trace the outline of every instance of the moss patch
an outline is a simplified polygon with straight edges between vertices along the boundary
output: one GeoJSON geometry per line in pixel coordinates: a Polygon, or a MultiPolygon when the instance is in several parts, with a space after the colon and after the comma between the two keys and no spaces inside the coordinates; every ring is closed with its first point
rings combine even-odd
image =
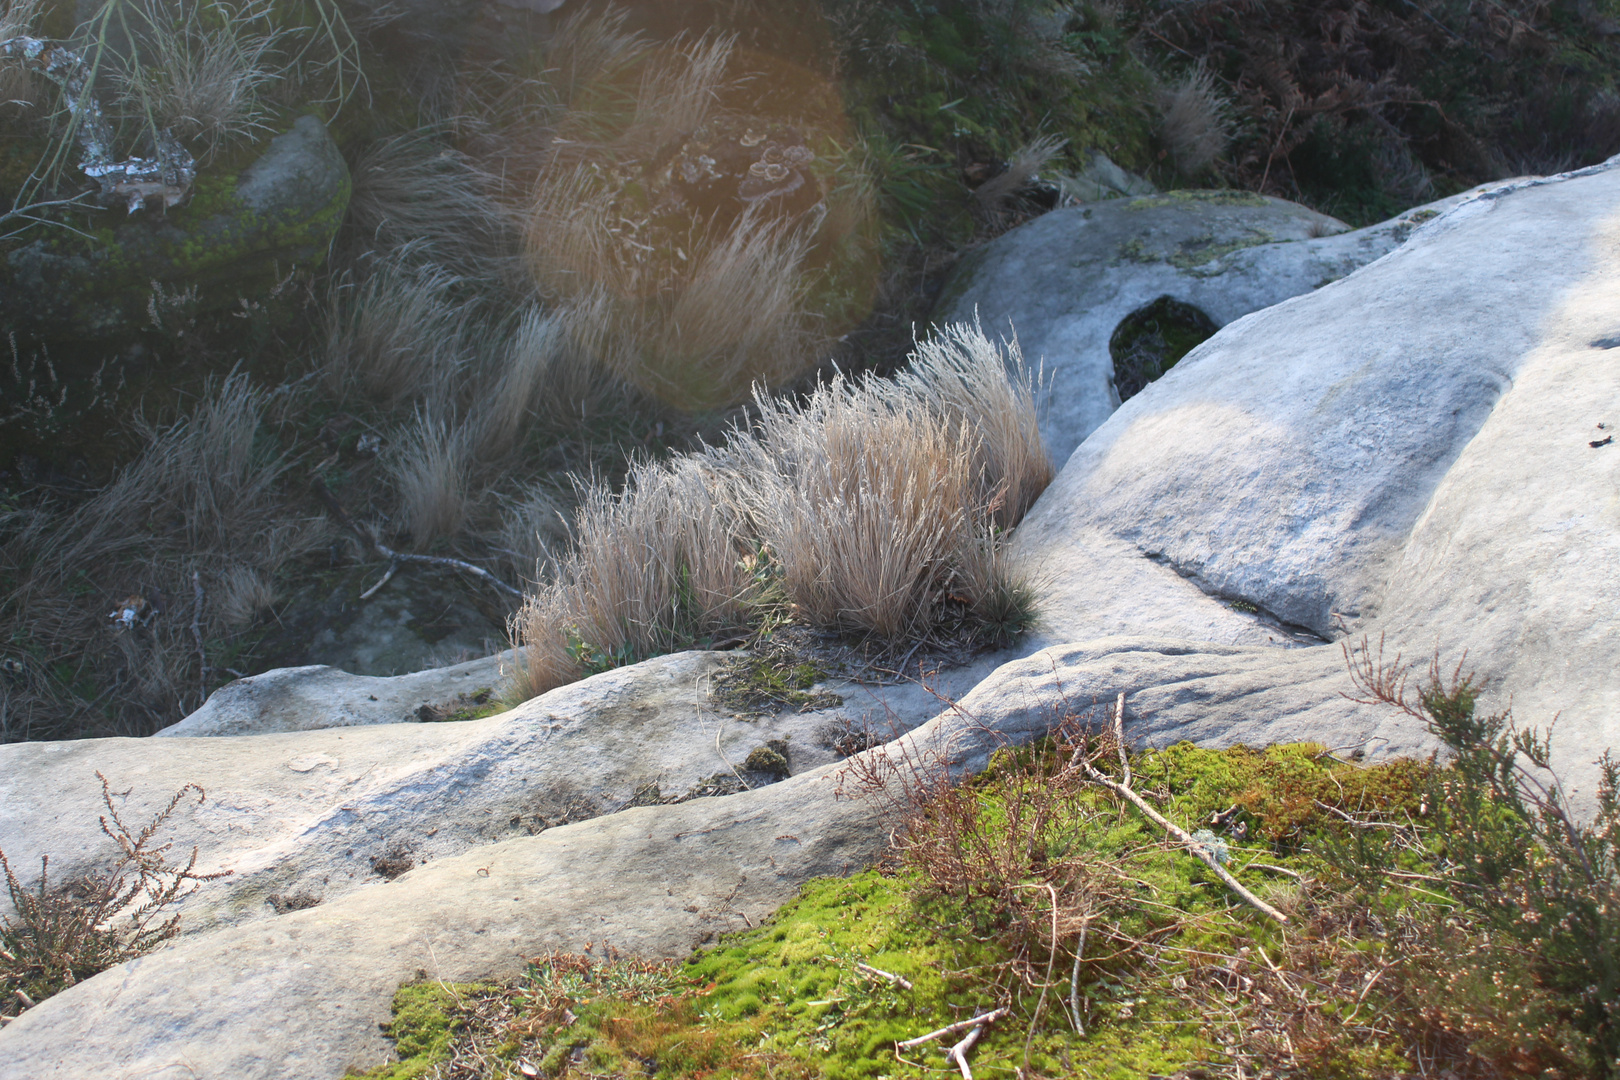
{"type": "Polygon", "coordinates": [[[1216,333],[1216,324],[1200,309],[1166,295],[1158,298],[1122,319],[1110,337],[1109,349],[1114,369],[1114,381],[1122,402],[1132,397],[1171,368],[1193,349],[1216,333]]]}
{"type": "Polygon", "coordinates": [[[1133,198],[1125,204],[1127,209],[1134,210],[1156,209],[1168,206],[1205,205],[1248,207],[1262,207],[1270,204],[1267,198],[1254,192],[1223,189],[1210,190],[1192,189],[1179,189],[1163,193],[1133,198]]]}
{"type": "MultiPolygon", "coordinates": [[[[1183,824],[1252,890],[1290,913],[1287,930],[1240,902],[1208,869],[1125,803],[1100,787],[1063,782],[1074,745],[1001,753],[987,774],[919,817],[895,867],[809,883],[765,925],[724,940],[683,963],[554,956],[535,961],[525,976],[461,1006],[429,983],[402,988],[394,1031],[406,1063],[449,1058],[445,1035],[501,1064],[477,1075],[869,1078],[919,1075],[948,1066],[938,1042],[898,1051],[898,1043],[1000,1004],[1011,1016],[989,1027],[971,1053],[975,1076],[1013,1075],[1028,1054],[1033,1074],[1139,1078],[1193,1074],[1266,1059],[1263,1034],[1292,1017],[1299,994],[1315,1004],[1310,1076],[1392,1076],[1408,1068],[1416,1043],[1367,1037],[1359,1015],[1378,1016],[1398,1005],[1397,988],[1367,982],[1366,975],[1401,963],[1402,942],[1335,909],[1345,941],[1331,944],[1315,882],[1334,874],[1333,850],[1363,832],[1353,821],[1423,820],[1432,768],[1410,760],[1362,769],[1310,744],[1214,751],[1183,744],[1134,756],[1133,786],[1166,816],[1183,824]],[[1324,949],[1355,970],[1347,981],[1308,968],[1324,949]],[[966,830],[1002,844],[952,846],[952,815],[966,830]],[[1048,885],[1062,898],[1054,935],[1048,885]],[[504,1018],[479,1028],[476,1015],[504,1018]]],[[[1393,926],[1422,905],[1452,901],[1387,878],[1375,901],[1355,901],[1393,926]]],[[[1423,864],[1422,843],[1392,858],[1403,867],[1423,864]]]]}
{"type": "Polygon", "coordinates": [[[843,698],[835,693],[814,691],[813,687],[830,675],[821,665],[790,648],[763,643],[751,653],[726,658],[713,680],[711,695],[716,703],[736,713],[746,715],[768,715],[790,708],[805,712],[842,706],[843,698]]]}

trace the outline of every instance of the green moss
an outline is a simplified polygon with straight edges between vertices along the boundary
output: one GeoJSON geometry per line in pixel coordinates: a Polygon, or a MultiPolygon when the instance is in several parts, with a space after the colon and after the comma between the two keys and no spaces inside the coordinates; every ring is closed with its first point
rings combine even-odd
{"type": "MultiPolygon", "coordinates": [[[[723,939],[676,968],[558,957],[540,962],[522,979],[495,993],[551,1019],[525,1026],[522,1038],[500,1030],[467,1033],[483,1051],[509,1063],[521,1056],[549,1076],[808,1077],[865,1080],[911,1072],[896,1056],[896,1043],[1006,1000],[1014,1015],[989,1029],[972,1053],[975,1075],[1010,1075],[1021,1065],[1030,1030],[1030,1065],[1036,1074],[1146,1079],[1221,1065],[1229,1030],[1190,986],[1213,958],[1284,955],[1283,930],[1238,901],[1200,862],[1164,840],[1163,831],[1097,786],[1082,786],[1059,798],[1040,822],[1035,862],[1014,881],[1039,892],[1060,866],[1114,867],[1130,889],[1097,917],[1101,938],[1088,947],[1075,999],[1083,1003],[1086,1035],[1077,1036],[1067,1013],[1070,971],[1054,972],[1055,990],[1041,1006],[1038,985],[1011,977],[1010,935],[1025,934],[1041,971],[1047,930],[1020,931],[999,902],[1006,888],[991,875],[944,884],[913,862],[909,869],[811,881],[764,925],[723,939]],[[902,978],[909,986],[862,969],[861,965],[902,978]]],[[[1230,865],[1253,889],[1278,902],[1298,888],[1285,874],[1320,875],[1322,835],[1347,832],[1335,812],[1420,816],[1429,767],[1411,761],[1364,769],[1337,761],[1316,744],[1214,750],[1179,744],[1133,757],[1134,783],[1164,815],[1193,827],[1217,819],[1230,865]]],[[[1052,787],[1052,773],[1068,756],[1040,746],[999,753],[986,773],[969,784],[967,803],[991,837],[1012,826],[1014,810],[1052,787]]],[[[401,1044],[401,1056],[413,1063],[454,1027],[445,996],[426,984],[404,989],[395,1010],[424,1009],[424,1019],[394,1025],[415,1041],[401,1044]]],[[[1348,1040],[1328,1055],[1326,1076],[1375,1075],[1405,1068],[1395,1044],[1348,1040]]],[[[904,1057],[927,1068],[943,1069],[942,1047],[923,1045],[904,1057]]],[[[1368,1008],[1382,1002],[1375,987],[1361,996],[1368,1008]]],[[[1386,943],[1368,941],[1375,961],[1386,943]]]]}
{"type": "Polygon", "coordinates": [[[392,1007],[393,1018],[385,1032],[395,1043],[398,1061],[364,1073],[352,1072],[347,1075],[375,1080],[414,1080],[429,1075],[435,1065],[448,1059],[450,1046],[460,1024],[455,1016],[456,1008],[468,997],[492,989],[484,984],[448,984],[432,981],[406,985],[396,993],[392,1007]]]}
{"type": "Polygon", "coordinates": [[[1109,350],[1113,365],[1114,383],[1122,401],[1128,400],[1151,382],[1159,378],[1193,349],[1216,333],[1218,326],[1200,309],[1165,295],[1131,313],[1119,323],[1110,337],[1109,350]]]}
{"type": "Polygon", "coordinates": [[[1276,242],[1274,236],[1265,230],[1251,228],[1246,236],[1225,240],[1218,240],[1211,234],[1183,241],[1167,260],[1174,267],[1195,276],[1204,276],[1210,273],[1201,269],[1240,250],[1276,242]]]}
{"type": "MultiPolygon", "coordinates": [[[[347,210],[352,188],[346,171],[321,205],[263,213],[237,195],[238,171],[217,167],[201,171],[188,204],[163,213],[148,208],[131,219],[107,210],[90,218],[91,228],[76,232],[53,228],[30,237],[26,247],[11,254],[18,285],[10,304],[0,297],[0,312],[25,325],[71,327],[75,333],[107,334],[147,326],[154,285],[186,296],[185,318],[272,291],[294,267],[319,265],[347,210]]],[[[268,141],[254,145],[248,163],[263,153],[268,141]]]]}
{"type": "Polygon", "coordinates": [[[711,694],[718,704],[737,713],[759,715],[774,713],[786,708],[794,708],[802,712],[837,707],[843,704],[842,696],[828,692],[813,692],[815,684],[827,678],[829,673],[814,661],[787,648],[774,648],[768,643],[762,643],[754,652],[726,658],[713,681],[711,694]]]}
{"type": "Polygon", "coordinates": [[[1125,204],[1127,209],[1136,210],[1154,209],[1169,206],[1198,204],[1207,205],[1257,207],[1270,205],[1264,196],[1249,191],[1219,189],[1213,190],[1179,189],[1159,194],[1132,198],[1125,204]]]}

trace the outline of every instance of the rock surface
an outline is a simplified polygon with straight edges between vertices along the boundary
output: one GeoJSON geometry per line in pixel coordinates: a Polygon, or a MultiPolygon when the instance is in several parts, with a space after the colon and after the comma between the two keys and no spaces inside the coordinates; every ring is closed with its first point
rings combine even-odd
{"type": "Polygon", "coordinates": [[[304,116],[271,141],[260,156],[236,175],[201,174],[190,204],[167,213],[106,211],[90,239],[56,230],[8,253],[0,277],[0,324],[73,338],[95,338],[149,325],[155,283],[163,292],[153,307],[159,317],[181,318],[274,285],[293,265],[319,261],[342,220],[350,194],[350,179],[343,157],[323,124],[313,116],[304,116]]]}
{"type": "MultiPolygon", "coordinates": [[[[790,774],[835,762],[833,738],[850,728],[892,738],[939,712],[940,700],[916,684],[868,688],[841,681],[822,687],[844,703],[811,711],[739,716],[711,694],[714,678],[741,653],[688,652],[653,659],[557,689],[499,715],[458,721],[397,723],[426,707],[430,716],[497,682],[500,656],[415,675],[371,679],[321,667],[286,669],[239,681],[217,691],[198,712],[151,739],[104,739],[0,746],[0,847],[25,881],[36,879],[40,856],[48,854],[56,877],[92,870],[115,853],[97,823],[104,810],[98,772],[107,777],[124,820],[139,829],[187,782],[202,785],[207,801],[184,804],[165,833],[179,851],[199,850],[206,869],[232,871],[178,906],[187,934],[269,918],[294,898],[327,900],[383,882],[385,875],[485,845],[643,804],[770,784],[780,767],[749,772],[748,760],[776,739],[785,743],[790,774]]],[[[935,687],[961,697],[998,662],[989,657],[935,687]]]]}
{"type": "MultiPolygon", "coordinates": [[[[338,1076],[351,1067],[373,1067],[389,1052],[378,1030],[397,986],[425,971],[449,981],[515,975],[535,952],[609,944],[632,954],[672,957],[770,913],[811,877],[852,872],[869,862],[886,842],[887,825],[875,802],[856,798],[840,764],[828,764],[776,784],[723,798],[700,798],[680,805],[633,808],[600,819],[502,840],[417,865],[395,878],[241,929],[191,934],[149,956],[115,967],[33,1008],[0,1032],[0,1077],[38,1079],[87,1075],[131,1078],[183,1067],[200,1077],[265,1078],[338,1076]]],[[[998,731],[987,728],[966,709],[950,709],[918,730],[912,757],[977,769],[1005,739],[1023,740],[1046,728],[1045,709],[1012,707],[998,731]]],[[[192,751],[269,758],[266,747],[306,751],[285,767],[336,779],[345,763],[318,760],[317,738],[377,737],[399,758],[401,736],[447,725],[377,727],[179,744],[192,751]]],[[[691,674],[713,664],[716,653],[690,653],[654,660],[562,689],[592,699],[620,692],[625,709],[651,704],[650,680],[664,678],[677,696],[691,674]]],[[[429,773],[397,787],[418,800],[444,799],[437,810],[462,817],[477,809],[478,787],[498,783],[499,768],[544,768],[509,744],[474,786],[429,773]]],[[[177,744],[138,740],[101,740],[108,752],[152,747],[172,759],[177,744]]],[[[560,712],[569,707],[556,691],[528,704],[560,712]]],[[[161,789],[155,755],[140,776],[161,789]]],[[[79,756],[96,750],[88,743],[58,745],[79,756]]],[[[576,717],[553,736],[564,739],[581,725],[576,717]]],[[[228,879],[207,887],[238,890],[241,882],[228,879]]],[[[1023,701],[1017,690],[1002,694],[1002,703],[1023,701]]],[[[212,773],[206,758],[192,763],[205,775],[212,773]]],[[[60,781],[46,770],[41,789],[60,781]]],[[[9,806],[18,794],[0,790],[9,806]]]]}
{"type": "Polygon", "coordinates": [[[1419,222],[1453,205],[1461,195],[1412,211],[1388,222],[1355,231],[1337,220],[1283,200],[1241,192],[1179,191],[1065,208],[1038,217],[963,259],[942,293],[932,318],[936,324],[979,319],[990,334],[1017,335],[1028,360],[1043,363],[1051,384],[1041,430],[1054,461],[1060,463],[1120,405],[1108,342],[1123,319],[1164,295],[1202,310],[1216,327],[1339,279],[1396,248],[1419,222]]]}
{"type": "MultiPolygon", "coordinates": [[[[767,788],[672,806],[633,808],[604,818],[492,844],[415,867],[394,880],[239,931],[191,935],[147,957],[118,966],[31,1009],[0,1033],[0,1077],[42,1080],[97,1074],[121,1080],[183,1067],[204,1078],[339,1077],[347,1068],[376,1066],[390,1049],[378,1033],[399,983],[427,974],[450,981],[513,976],[528,957],[555,948],[579,953],[590,943],[640,955],[678,957],[722,933],[759,921],[811,877],[849,872],[868,863],[885,843],[889,824],[878,789],[862,788],[857,770],[832,763],[767,788]]],[[[1088,672],[1063,688],[1106,692],[1122,676],[1134,682],[1156,666],[1182,669],[1178,644],[1117,641],[1089,651],[1055,650],[1008,664],[945,712],[893,745],[863,754],[867,775],[893,780],[906,760],[957,773],[982,769],[998,747],[1044,734],[1058,701],[1052,670],[1088,672]]],[[[1264,690],[1238,679],[1219,704],[1255,718],[1254,736],[1265,738],[1265,720],[1253,711],[1264,690]]],[[[1274,650],[1215,650],[1203,669],[1220,669],[1224,657],[1274,650]]],[[[1203,709],[1186,700],[1181,714],[1192,720],[1203,709]]],[[[1185,724],[1172,723],[1161,735],[1179,737],[1185,724]]]]}
{"type": "Polygon", "coordinates": [[[501,685],[510,651],[456,665],[391,677],[356,675],[325,665],[282,668],[234,681],[215,691],[197,711],[158,732],[152,737],[193,737],[265,734],[363,725],[417,722],[423,708],[441,707],[444,712],[484,704],[501,685]]]}
{"type": "MultiPolygon", "coordinates": [[[[1043,583],[1044,643],[1086,641],[1113,634],[1157,634],[1231,644],[1302,644],[1370,633],[1413,658],[1467,659],[1489,689],[1484,708],[1514,706],[1522,721],[1543,723],[1559,714],[1559,760],[1574,791],[1591,806],[1594,756],[1620,740],[1620,641],[1602,615],[1620,601],[1620,451],[1596,443],[1620,418],[1620,367],[1604,344],[1620,325],[1620,161],[1574,174],[1480,191],[1418,229],[1402,248],[1347,278],[1230,324],[1112,416],[1081,446],[1020,528],[1015,545],[1043,583]]],[[[1337,645],[1299,650],[1343,667],[1337,645]]]]}

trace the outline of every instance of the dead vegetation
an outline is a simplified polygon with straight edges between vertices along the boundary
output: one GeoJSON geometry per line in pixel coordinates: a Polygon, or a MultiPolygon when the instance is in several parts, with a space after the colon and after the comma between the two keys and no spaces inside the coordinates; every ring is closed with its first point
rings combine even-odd
{"type": "Polygon", "coordinates": [[[272,399],[238,374],[213,385],[192,412],[170,422],[137,421],[143,451],[110,484],[70,510],[47,504],[9,511],[0,525],[0,573],[6,583],[0,618],[14,661],[0,685],[0,729],[6,741],[97,734],[146,734],[197,707],[218,682],[229,653],[224,643],[242,620],[264,607],[286,565],[323,542],[328,533],[320,518],[287,514],[281,493],[288,462],[275,441],[272,399]]]}
{"type": "Polygon", "coordinates": [[[1207,69],[1200,65],[1160,92],[1158,103],[1161,111],[1160,142],[1178,173],[1193,178],[1209,170],[1225,152],[1230,136],[1229,109],[1220,95],[1215,78],[1207,69]]]}
{"type": "Polygon", "coordinates": [[[1011,342],[998,347],[978,329],[958,325],[918,345],[911,368],[894,380],[836,378],[797,401],[757,397],[755,421],[732,431],[721,447],[635,468],[617,496],[597,486],[586,490],[571,552],[561,559],[556,578],[529,599],[513,626],[523,650],[513,696],[527,698],[599,668],[766,625],[785,616],[822,630],[875,638],[897,647],[964,634],[970,639],[996,641],[1018,634],[1031,620],[1033,596],[1003,556],[1006,535],[1053,476],[1035,422],[1034,379],[1011,342]]]}
{"type": "Polygon", "coordinates": [[[754,384],[783,385],[816,365],[838,328],[813,315],[809,295],[852,269],[829,261],[864,228],[871,211],[858,185],[832,181],[859,166],[841,156],[830,132],[739,112],[727,103],[744,77],[732,37],[716,33],[655,44],[623,29],[623,14],[581,12],[567,18],[547,54],[569,59],[545,105],[552,137],[546,148],[527,152],[538,174],[529,202],[526,231],[531,264],[542,291],[583,320],[576,334],[605,370],[682,409],[723,407],[745,400],[754,384]]]}
{"type": "Polygon", "coordinates": [[[26,887],[0,851],[14,916],[0,918],[0,1018],[6,1021],[40,1001],[114,965],[142,955],[178,934],[180,916],[169,912],[173,904],[231,871],[198,873],[196,849],[183,864],[169,859],[170,843],[159,842],[164,824],[193,793],[200,805],[206,794],[195,783],[184,786],[137,834],[123,820],[114,801],[130,794],[112,792],[106,777],[98,773],[107,814],[100,819],[102,832],[117,845],[119,853],[109,868],[52,884],[48,856],[42,856],[38,882],[26,887]]]}

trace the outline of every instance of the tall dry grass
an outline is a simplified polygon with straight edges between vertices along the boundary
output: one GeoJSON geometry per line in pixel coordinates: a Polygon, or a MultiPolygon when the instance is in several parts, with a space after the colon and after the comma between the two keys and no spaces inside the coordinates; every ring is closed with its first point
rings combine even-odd
{"type": "Polygon", "coordinates": [[[918,346],[907,369],[896,380],[835,378],[798,401],[757,396],[757,416],[720,447],[639,468],[618,496],[595,486],[586,498],[573,550],[562,558],[555,580],[529,598],[512,627],[523,650],[513,696],[526,697],[577,678],[593,665],[646,656],[740,623],[757,622],[764,607],[780,596],[795,619],[820,628],[873,636],[895,645],[953,634],[994,640],[1018,633],[1032,618],[1033,596],[1004,553],[1007,533],[1053,476],[1036,428],[1035,377],[1025,366],[1015,343],[993,343],[978,327],[954,326],[918,346]]]}
{"type": "Polygon", "coordinates": [[[602,70],[592,77],[578,60],[570,64],[555,96],[550,144],[534,161],[536,179],[527,210],[526,244],[535,278],[545,295],[600,317],[591,339],[598,366],[682,409],[708,409],[741,403],[755,382],[780,385],[812,369],[830,344],[809,300],[828,257],[811,255],[863,231],[876,206],[857,184],[844,184],[810,211],[791,217],[754,204],[733,215],[684,204],[672,211],[657,193],[677,188],[647,163],[667,154],[709,122],[725,118],[725,97],[736,80],[734,39],[714,34],[654,45],[625,34],[613,15],[591,15],[571,19],[566,32],[592,46],[602,70]]]}
{"type": "Polygon", "coordinates": [[[523,269],[517,254],[512,220],[496,197],[502,183],[449,141],[448,125],[431,125],[371,141],[349,162],[353,188],[348,210],[352,241],[359,250],[374,253],[408,252],[412,262],[435,264],[463,278],[489,279],[496,286],[517,281],[523,269]]]}
{"type": "Polygon", "coordinates": [[[240,374],[212,385],[191,412],[168,424],[137,423],[145,448],[110,484],[72,510],[42,505],[0,517],[0,576],[9,586],[0,600],[0,643],[6,664],[0,675],[0,741],[77,735],[142,735],[181,718],[225,678],[218,668],[236,631],[273,602],[277,571],[325,541],[324,523],[290,511],[280,483],[289,461],[280,453],[268,421],[269,401],[240,374]]]}
{"type": "Polygon", "coordinates": [[[633,143],[651,148],[660,146],[670,138],[697,129],[715,108],[727,78],[727,68],[736,42],[735,35],[705,35],[696,39],[676,40],[653,50],[650,61],[642,71],[633,118],[625,137],[633,143]]]}
{"type": "MultiPolygon", "coordinates": [[[[836,378],[800,403],[759,400],[759,417],[746,437],[733,438],[722,453],[735,461],[753,529],[780,565],[786,591],[800,617],[818,626],[897,640],[925,637],[952,615],[947,600],[964,605],[973,622],[998,611],[1008,615],[1017,589],[1000,554],[1002,532],[1017,522],[1054,475],[1039,437],[1034,396],[1037,376],[1027,370],[1015,342],[998,347],[976,326],[954,325],[916,346],[908,367],[893,380],[836,378]]],[[[992,633],[1015,633],[1017,628],[988,626],[992,633]]]]}
{"type": "Polygon", "coordinates": [[[362,268],[334,277],[326,306],[325,376],[329,389],[341,397],[359,392],[392,406],[418,399],[442,402],[454,396],[456,376],[471,363],[473,347],[469,332],[472,313],[469,302],[457,294],[462,277],[433,262],[417,262],[415,246],[407,245],[400,250],[364,261],[362,268]]]}
{"type": "Polygon", "coordinates": [[[273,4],[259,0],[231,3],[220,0],[127,0],[123,24],[130,27],[136,45],[115,71],[113,83],[121,105],[131,113],[146,116],[155,130],[169,129],[182,138],[200,142],[207,156],[229,141],[253,138],[267,131],[272,106],[267,94],[285,75],[288,64],[281,47],[288,33],[278,26],[273,4]]]}
{"type": "Polygon", "coordinates": [[[1231,136],[1231,126],[1227,104],[1221,95],[1214,75],[1201,64],[1159,94],[1159,107],[1162,115],[1159,133],[1160,143],[1177,170],[1186,176],[1194,176],[1212,167],[1225,151],[1231,136]]]}
{"type": "Polygon", "coordinates": [[[519,701],[579,678],[588,671],[689,646],[725,630],[747,626],[762,599],[761,584],[747,559],[736,511],[723,494],[731,479],[702,456],[686,456],[669,463],[643,463],[633,467],[620,493],[593,482],[583,491],[570,549],[552,579],[530,595],[512,625],[522,642],[510,693],[519,701]]]}
{"type": "Polygon", "coordinates": [[[440,540],[448,540],[460,533],[468,518],[472,466],[467,426],[454,425],[426,409],[419,409],[410,425],[405,428],[390,457],[389,466],[403,513],[403,523],[415,545],[424,548],[440,540]]]}
{"type": "Polygon", "coordinates": [[[1034,140],[1018,148],[1010,157],[1004,170],[981,184],[974,191],[975,200],[981,213],[994,219],[1000,216],[1003,204],[1027,184],[1038,177],[1039,172],[1067,146],[1067,140],[1057,136],[1047,135],[1034,140]]]}

